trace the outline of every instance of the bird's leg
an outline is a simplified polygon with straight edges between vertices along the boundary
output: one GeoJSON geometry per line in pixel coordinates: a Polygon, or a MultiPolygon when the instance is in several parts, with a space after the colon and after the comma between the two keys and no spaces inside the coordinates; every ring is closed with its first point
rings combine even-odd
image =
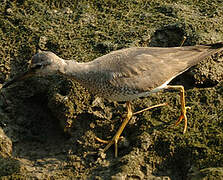
{"type": "Polygon", "coordinates": [[[133,114],[130,102],[128,102],[126,103],[127,109],[127,114],[123,122],[119,128],[115,135],[112,139],[113,140],[107,141],[101,140],[100,138],[96,138],[99,142],[106,143],[108,143],[106,147],[105,146],[104,151],[108,150],[113,143],[115,146],[115,157],[119,156],[118,155],[118,141],[120,137],[120,136],[124,129],[127,124],[131,118],[133,114]]]}
{"type": "Polygon", "coordinates": [[[162,103],[164,104],[160,104],[152,106],[146,108],[133,113],[133,115],[139,114],[143,112],[147,111],[154,108],[168,105],[167,103],[162,103]]]}
{"type": "Polygon", "coordinates": [[[186,36],[183,36],[183,39],[180,44],[180,47],[182,47],[186,39],[186,36]]]}
{"type": "Polygon", "coordinates": [[[139,111],[133,113],[132,111],[130,102],[128,102],[126,103],[127,107],[127,115],[125,119],[119,129],[115,135],[112,139],[112,140],[109,141],[100,139],[101,138],[96,137],[96,140],[100,142],[108,144],[105,148],[104,151],[105,151],[113,144],[115,144],[115,157],[117,157],[118,153],[118,149],[117,145],[118,141],[120,138],[120,136],[128,122],[131,118],[134,115],[150,110],[150,109],[163,106],[168,105],[167,103],[160,104],[149,107],[139,111]]]}
{"type": "Polygon", "coordinates": [[[183,133],[185,133],[187,129],[187,121],[186,110],[189,109],[190,109],[190,107],[186,107],[185,104],[185,98],[184,87],[180,85],[172,86],[169,85],[165,88],[168,89],[176,89],[180,90],[180,94],[181,110],[181,114],[176,123],[175,122],[176,127],[184,118],[185,121],[183,133]]]}

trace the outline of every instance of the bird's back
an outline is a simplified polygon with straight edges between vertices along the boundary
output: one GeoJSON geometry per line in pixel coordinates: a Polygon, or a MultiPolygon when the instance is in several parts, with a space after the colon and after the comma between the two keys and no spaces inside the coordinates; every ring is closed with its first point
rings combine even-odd
{"type": "MultiPolygon", "coordinates": [[[[111,98],[112,94],[116,96],[114,93],[118,94],[125,93],[132,97],[132,93],[138,94],[151,91],[152,90],[171,80],[178,75],[185,71],[192,66],[198,63],[198,62],[214,53],[223,49],[223,44],[219,43],[214,45],[206,46],[201,45],[197,46],[189,46],[168,48],[154,47],[137,47],[124,49],[112,52],[108,54],[98,58],[91,62],[91,73],[96,74],[91,77],[91,81],[93,78],[95,82],[101,85],[100,90],[104,85],[103,93],[106,88],[108,94],[106,98],[109,98],[115,100],[115,98],[111,98]]],[[[100,91],[97,87],[94,84],[94,88],[100,91]]],[[[120,98],[121,101],[126,99],[120,98]]],[[[100,92],[95,93],[100,95],[100,92]]],[[[105,96],[104,94],[100,96],[105,96]]],[[[92,86],[91,84],[88,86],[92,86]]]]}

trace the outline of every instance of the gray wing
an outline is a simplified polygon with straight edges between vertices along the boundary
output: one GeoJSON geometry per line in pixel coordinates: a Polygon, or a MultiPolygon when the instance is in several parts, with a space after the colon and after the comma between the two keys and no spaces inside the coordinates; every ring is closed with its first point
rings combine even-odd
{"type": "Polygon", "coordinates": [[[116,87],[123,87],[136,90],[140,92],[148,91],[153,89],[163,84],[167,81],[169,81],[186,70],[190,67],[196,64],[201,60],[219,50],[219,48],[213,48],[213,46],[184,46],[186,47],[164,48],[157,48],[153,47],[141,48],[131,48],[115,51],[110,53],[95,60],[95,62],[100,63],[100,68],[106,71],[109,75],[109,83],[116,87]]]}

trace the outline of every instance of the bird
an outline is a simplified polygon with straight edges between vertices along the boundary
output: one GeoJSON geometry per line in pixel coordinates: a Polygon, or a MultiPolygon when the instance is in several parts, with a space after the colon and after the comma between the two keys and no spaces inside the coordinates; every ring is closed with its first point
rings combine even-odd
{"type": "MultiPolygon", "coordinates": [[[[222,50],[223,50],[223,42],[213,44],[176,47],[133,47],[116,50],[97,58],[93,61],[81,63],[74,60],[64,60],[52,52],[48,51],[42,51],[36,54],[32,57],[31,62],[27,71],[4,84],[2,88],[5,88],[16,82],[24,80],[33,75],[42,76],[60,74],[78,82],[91,93],[100,97],[114,101],[122,101],[126,102],[127,115],[126,116],[118,130],[111,140],[107,141],[97,138],[95,138],[99,141],[107,144],[103,151],[107,150],[114,144],[115,146],[115,157],[118,157],[118,142],[125,127],[133,115],[145,111],[133,112],[131,104],[132,100],[142,97],[147,97],[152,93],[167,89],[172,89],[179,90],[180,92],[181,113],[175,125],[178,125],[184,118],[184,128],[183,133],[186,133],[187,127],[187,120],[186,111],[190,108],[186,106],[185,99],[185,91],[183,85],[169,85],[170,81],[190,68],[195,65],[200,61],[222,50]]],[[[161,104],[153,107],[161,106],[165,104],[161,104]]],[[[152,108],[150,107],[144,110],[152,108]]]]}

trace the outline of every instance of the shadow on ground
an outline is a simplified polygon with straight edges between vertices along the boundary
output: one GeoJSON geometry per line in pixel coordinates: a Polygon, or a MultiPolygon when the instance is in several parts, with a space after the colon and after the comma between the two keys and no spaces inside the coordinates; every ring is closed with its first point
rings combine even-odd
{"type": "MultiPolygon", "coordinates": [[[[133,117],[123,133],[123,139],[119,144],[119,157],[114,159],[114,149],[110,148],[105,154],[101,151],[105,145],[96,141],[95,136],[105,139],[111,138],[121,123],[125,109],[124,105],[93,97],[77,83],[61,77],[32,78],[14,85],[6,89],[1,89],[0,104],[0,178],[5,179],[129,179],[189,179],[216,178],[221,177],[222,173],[223,114],[222,53],[218,53],[200,63],[172,81],[171,84],[183,84],[186,89],[186,103],[192,108],[188,113],[188,132],[183,136],[183,124],[173,128],[173,125],[180,113],[179,98],[178,92],[171,91],[155,94],[148,98],[133,101],[135,111],[154,104],[168,102],[168,106],[151,110],[133,117]]],[[[64,59],[74,59],[80,62],[90,61],[111,51],[127,47],[142,46],[179,46],[185,35],[186,39],[184,45],[207,44],[222,41],[223,37],[222,7],[218,1],[206,2],[167,1],[169,2],[157,1],[144,2],[138,1],[122,1],[118,2],[106,1],[77,1],[71,3],[67,1],[44,2],[30,0],[26,1],[4,1],[0,8],[2,13],[0,17],[1,26],[0,57],[0,83],[2,84],[19,73],[27,69],[31,56],[40,50],[46,50],[54,52],[64,59]]]]}

